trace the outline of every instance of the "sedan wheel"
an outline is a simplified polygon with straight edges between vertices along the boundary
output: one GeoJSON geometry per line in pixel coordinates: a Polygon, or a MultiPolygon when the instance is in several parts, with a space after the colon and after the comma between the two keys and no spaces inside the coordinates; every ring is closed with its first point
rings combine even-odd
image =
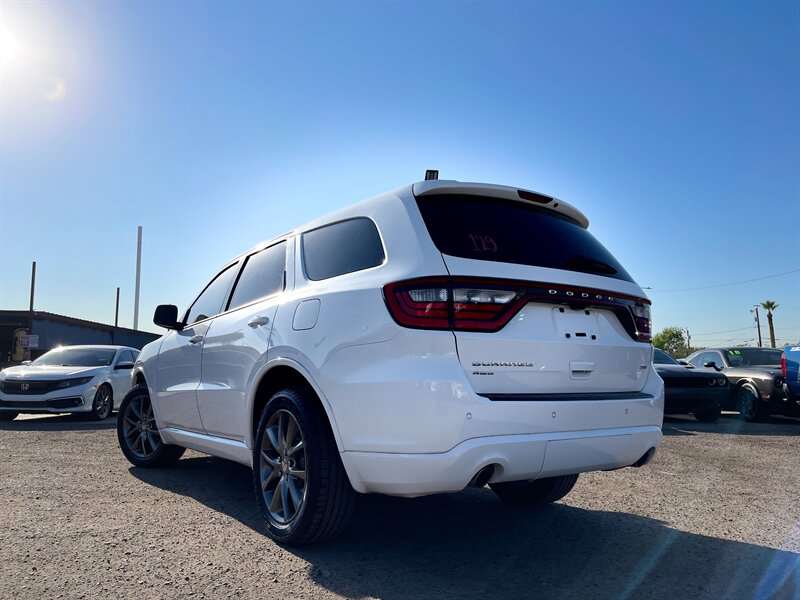
{"type": "Polygon", "coordinates": [[[99,420],[103,420],[107,418],[111,415],[113,408],[113,403],[111,389],[106,385],[102,385],[96,392],[94,399],[91,413],[93,418],[99,420]]]}

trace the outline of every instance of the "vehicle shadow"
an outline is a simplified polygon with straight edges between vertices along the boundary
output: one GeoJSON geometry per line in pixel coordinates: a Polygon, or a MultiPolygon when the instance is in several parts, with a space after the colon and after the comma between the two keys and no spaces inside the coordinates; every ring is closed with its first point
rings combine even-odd
{"type": "MultiPolygon", "coordinates": [[[[428,598],[673,598],[677,597],[740,598],[800,598],[800,555],[794,552],[678,531],[661,521],[638,515],[614,512],[598,498],[602,510],[590,510],[559,503],[540,510],[513,508],[501,502],[486,488],[453,494],[407,499],[361,495],[351,526],[340,538],[322,545],[286,549],[310,563],[307,575],[317,584],[342,597],[395,599],[428,598]]],[[[161,470],[129,469],[134,476],[151,485],[190,497],[216,511],[222,512],[260,533],[264,530],[253,496],[250,469],[220,459],[203,457],[180,460],[173,468],[161,470]]],[[[579,483],[573,494],[589,492],[579,483]]]]}
{"type": "Polygon", "coordinates": [[[47,415],[22,415],[11,421],[0,421],[0,431],[65,431],[98,430],[112,429],[116,428],[116,414],[102,421],[95,421],[87,414],[49,414],[47,415]]]}
{"type": "Polygon", "coordinates": [[[713,423],[703,423],[696,420],[690,415],[665,415],[662,431],[665,436],[686,436],[695,435],[696,432],[756,436],[800,436],[800,419],[796,419],[784,417],[770,417],[761,422],[747,422],[740,418],[738,414],[732,413],[723,413],[720,419],[713,423]]]}

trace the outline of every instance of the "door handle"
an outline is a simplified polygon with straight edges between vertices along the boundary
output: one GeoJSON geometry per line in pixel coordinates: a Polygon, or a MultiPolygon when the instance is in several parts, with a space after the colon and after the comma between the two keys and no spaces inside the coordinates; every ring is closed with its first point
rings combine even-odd
{"type": "Polygon", "coordinates": [[[257,316],[250,320],[247,325],[252,328],[256,328],[268,324],[270,320],[269,317],[263,316],[257,316]]]}
{"type": "Polygon", "coordinates": [[[201,343],[204,339],[205,338],[201,335],[195,335],[189,339],[189,342],[194,345],[201,343]]]}

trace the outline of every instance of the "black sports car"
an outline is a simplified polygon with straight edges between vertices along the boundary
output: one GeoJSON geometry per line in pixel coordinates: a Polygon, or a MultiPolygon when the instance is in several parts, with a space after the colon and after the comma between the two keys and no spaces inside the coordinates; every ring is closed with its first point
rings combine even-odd
{"type": "Polygon", "coordinates": [[[701,422],[714,422],[719,418],[723,403],[727,398],[729,393],[727,377],[712,368],[694,368],[681,364],[663,350],[655,348],[653,361],[656,370],[665,383],[665,414],[691,413],[701,422]]]}
{"type": "Polygon", "coordinates": [[[800,415],[800,407],[796,404],[788,401],[782,389],[783,379],[780,363],[782,351],[778,349],[747,347],[730,347],[726,348],[710,348],[698,351],[685,359],[694,366],[714,367],[727,376],[730,383],[730,393],[722,409],[737,411],[748,421],[755,421],[772,414],[796,416],[800,415]]]}

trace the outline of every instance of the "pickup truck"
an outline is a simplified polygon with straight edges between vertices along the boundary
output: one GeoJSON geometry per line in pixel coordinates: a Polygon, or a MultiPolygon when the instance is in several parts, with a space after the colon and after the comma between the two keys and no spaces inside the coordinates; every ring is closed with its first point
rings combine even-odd
{"type": "Polygon", "coordinates": [[[783,354],[781,358],[781,367],[784,380],[783,385],[783,389],[788,401],[800,406],[800,346],[786,346],[783,354]]]}

